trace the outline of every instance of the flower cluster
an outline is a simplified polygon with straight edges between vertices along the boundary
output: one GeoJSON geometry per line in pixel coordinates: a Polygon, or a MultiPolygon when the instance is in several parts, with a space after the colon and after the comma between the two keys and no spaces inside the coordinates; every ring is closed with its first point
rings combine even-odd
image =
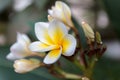
{"type": "Polygon", "coordinates": [[[72,56],[74,54],[76,46],[76,40],[73,35],[69,34],[68,33],[68,28],[67,30],[68,25],[72,26],[73,25],[71,21],[71,12],[69,7],[64,3],[60,1],[57,1],[54,8],[53,6],[52,9],[53,10],[48,10],[49,15],[50,14],[48,18],[49,22],[39,22],[35,23],[35,31],[36,37],[37,37],[39,41],[31,42],[27,35],[19,33],[17,33],[17,42],[11,46],[10,50],[11,52],[7,55],[7,59],[14,60],[15,60],[14,65],[15,71],[19,73],[22,73],[30,71],[34,69],[39,66],[41,62],[38,60],[34,61],[33,61],[26,59],[22,59],[30,56],[41,56],[42,54],[46,54],[43,52],[48,52],[45,57],[43,61],[44,64],[52,64],[56,62],[57,62],[61,55],[68,56],[72,56]],[[22,64],[24,66],[25,64],[25,69],[21,68],[22,64]],[[37,61],[37,64],[35,64],[36,62],[37,61]],[[33,66],[31,65],[34,64],[33,66]],[[38,63],[39,61],[39,65],[38,63]]]}
{"type": "Polygon", "coordinates": [[[83,21],[81,23],[82,27],[80,28],[75,27],[71,19],[71,11],[69,7],[64,3],[60,1],[56,1],[55,6],[48,10],[49,15],[48,16],[48,22],[37,22],[34,27],[35,29],[35,34],[38,40],[33,42],[31,42],[27,35],[21,33],[17,33],[17,39],[16,43],[11,46],[10,50],[11,52],[7,55],[7,59],[12,60],[14,60],[14,64],[13,67],[15,68],[15,72],[20,73],[25,73],[33,70],[39,67],[46,66],[51,64],[58,63],[59,64],[58,60],[59,60],[61,56],[63,56],[72,62],[77,66],[80,67],[83,72],[83,76],[82,77],[78,75],[72,74],[62,71],[63,70],[58,68],[60,67],[56,67],[53,65],[51,65],[54,70],[59,73],[66,78],[73,79],[78,79],[87,80],[91,79],[92,71],[95,63],[101,56],[105,51],[106,50],[106,46],[102,44],[101,36],[98,31],[94,32],[93,30],[90,26],[90,25],[83,21]],[[80,41],[81,41],[81,33],[79,29],[82,29],[84,32],[86,38],[85,39],[87,46],[87,48],[82,48],[83,46],[80,41]],[[41,58],[42,58],[42,60],[37,58],[37,59],[33,56],[37,56],[41,58]],[[69,31],[72,31],[73,34],[69,34],[69,31]],[[69,56],[73,56],[69,58],[68,59],[69,56]]]}

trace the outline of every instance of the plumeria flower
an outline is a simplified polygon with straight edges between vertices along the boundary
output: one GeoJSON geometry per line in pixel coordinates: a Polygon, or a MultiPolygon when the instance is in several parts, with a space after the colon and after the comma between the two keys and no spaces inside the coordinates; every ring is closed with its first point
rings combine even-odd
{"type": "Polygon", "coordinates": [[[66,24],[68,26],[73,27],[73,24],[71,20],[71,11],[68,5],[63,2],[59,1],[56,1],[55,6],[52,7],[52,9],[49,9],[48,12],[50,16],[56,19],[58,19],[63,22],[65,23],[63,24],[66,24]]]}
{"type": "Polygon", "coordinates": [[[31,43],[30,47],[31,51],[38,52],[44,52],[49,51],[49,52],[45,57],[43,62],[46,64],[50,64],[54,63],[59,59],[61,55],[68,56],[69,56],[73,55],[76,47],[76,40],[72,35],[68,34],[68,31],[65,25],[61,22],[57,20],[54,20],[49,23],[39,22],[35,24],[35,31],[37,38],[41,41],[38,41],[31,43]]]}
{"type": "Polygon", "coordinates": [[[14,62],[13,68],[14,67],[15,68],[15,72],[20,73],[25,73],[33,70],[34,69],[35,69],[41,66],[41,64],[40,60],[34,59],[20,59],[15,61],[14,62]]]}
{"type": "MultiPolygon", "coordinates": [[[[17,33],[17,39],[16,43],[13,44],[10,49],[11,52],[7,55],[7,59],[13,60],[23,58],[28,56],[33,55],[33,51],[32,53],[28,47],[29,46],[31,42],[27,35],[19,33],[17,33]]],[[[34,52],[34,54],[35,54],[35,53],[34,52]]]]}

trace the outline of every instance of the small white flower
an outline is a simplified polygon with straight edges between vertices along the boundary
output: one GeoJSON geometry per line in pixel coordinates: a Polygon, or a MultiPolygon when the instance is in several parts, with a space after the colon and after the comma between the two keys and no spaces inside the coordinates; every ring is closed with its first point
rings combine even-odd
{"type": "Polygon", "coordinates": [[[39,60],[35,59],[28,59],[30,60],[26,59],[22,59],[14,61],[14,65],[13,65],[15,69],[15,72],[20,73],[25,73],[33,70],[34,69],[38,68],[40,66],[41,62],[39,60]]]}
{"type": "Polygon", "coordinates": [[[46,64],[50,64],[54,63],[59,59],[61,55],[68,56],[69,56],[73,55],[76,47],[76,40],[72,35],[68,34],[68,31],[65,25],[61,22],[57,20],[53,20],[48,24],[49,23],[40,22],[36,23],[35,26],[35,31],[37,38],[41,41],[38,41],[31,43],[30,48],[32,51],[37,52],[43,52],[50,51],[46,56],[44,59],[44,63],[46,64]]]}
{"type": "Polygon", "coordinates": [[[7,59],[13,60],[22,58],[28,56],[32,55],[32,53],[29,49],[28,47],[31,42],[27,35],[19,33],[17,33],[17,39],[16,43],[13,44],[10,49],[11,52],[7,55],[7,59]]]}
{"type": "Polygon", "coordinates": [[[71,26],[72,28],[73,24],[71,20],[71,11],[68,5],[61,1],[56,1],[55,6],[52,7],[52,9],[49,9],[48,12],[50,16],[56,19],[58,19],[68,26],[71,26]]]}

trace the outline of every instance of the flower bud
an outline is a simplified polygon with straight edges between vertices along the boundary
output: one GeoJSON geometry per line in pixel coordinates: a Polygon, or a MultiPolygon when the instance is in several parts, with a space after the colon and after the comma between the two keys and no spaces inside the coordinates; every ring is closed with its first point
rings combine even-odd
{"type": "Polygon", "coordinates": [[[13,67],[14,65],[15,71],[15,72],[20,73],[25,73],[33,70],[39,67],[41,63],[39,60],[35,59],[28,59],[30,60],[26,59],[19,59],[21,60],[17,60],[15,61],[13,67]]]}
{"type": "Polygon", "coordinates": [[[102,44],[101,36],[99,32],[96,32],[96,41],[98,44],[102,44]]]}
{"type": "Polygon", "coordinates": [[[83,21],[82,23],[82,27],[84,31],[85,35],[88,39],[88,40],[93,41],[94,41],[94,37],[95,39],[94,33],[91,27],[90,26],[90,25],[83,21]]]}
{"type": "Polygon", "coordinates": [[[86,77],[82,77],[82,80],[90,80],[86,77]]]}

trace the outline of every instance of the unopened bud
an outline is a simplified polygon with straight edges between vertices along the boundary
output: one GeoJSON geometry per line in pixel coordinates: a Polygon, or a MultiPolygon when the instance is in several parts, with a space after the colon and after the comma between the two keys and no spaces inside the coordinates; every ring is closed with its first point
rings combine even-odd
{"type": "Polygon", "coordinates": [[[99,32],[96,32],[96,42],[100,44],[102,44],[101,36],[99,32]]]}
{"type": "Polygon", "coordinates": [[[91,80],[86,77],[82,77],[82,80],[91,80]]]}
{"type": "Polygon", "coordinates": [[[33,70],[39,67],[41,62],[39,60],[35,59],[28,59],[30,60],[26,59],[19,59],[21,60],[17,60],[15,61],[13,67],[14,65],[15,71],[15,72],[20,73],[25,73],[33,70]]]}
{"type": "Polygon", "coordinates": [[[85,35],[89,40],[94,41],[95,35],[94,37],[94,33],[91,27],[90,26],[90,25],[83,21],[82,23],[82,27],[84,31],[85,35]]]}

